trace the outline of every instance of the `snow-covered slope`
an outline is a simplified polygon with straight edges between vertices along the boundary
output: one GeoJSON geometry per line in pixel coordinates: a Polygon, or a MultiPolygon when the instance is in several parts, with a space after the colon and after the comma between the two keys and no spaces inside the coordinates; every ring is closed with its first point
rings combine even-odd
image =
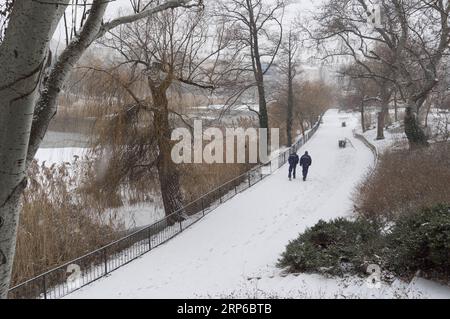
{"type": "Polygon", "coordinates": [[[76,156],[80,158],[86,155],[89,149],[83,148],[68,147],[66,148],[40,148],[35,155],[35,159],[41,164],[45,162],[47,166],[51,166],[53,164],[61,164],[65,162],[72,163],[76,156]]]}
{"type": "MultiPolygon", "coordinates": [[[[313,225],[320,219],[328,219],[351,214],[352,208],[350,197],[354,186],[373,162],[372,153],[359,141],[353,138],[352,130],[357,124],[357,117],[332,110],[324,116],[324,124],[303,150],[308,150],[313,158],[310,179],[306,183],[300,180],[289,182],[287,178],[287,167],[283,168],[275,174],[224,204],[197,224],[167,243],[128,265],[114,272],[108,277],[100,280],[72,294],[67,298],[182,298],[205,297],[290,297],[294,298],[325,297],[332,298],[346,295],[350,297],[393,296],[395,289],[388,287],[389,295],[382,289],[374,292],[367,288],[363,280],[351,279],[342,280],[326,279],[316,275],[281,276],[276,264],[287,243],[308,227],[313,225]],[[356,148],[338,149],[339,138],[349,138],[356,148]],[[346,128],[341,127],[342,120],[348,123],[346,128]]],[[[443,287],[440,296],[450,293],[443,287]]]]}

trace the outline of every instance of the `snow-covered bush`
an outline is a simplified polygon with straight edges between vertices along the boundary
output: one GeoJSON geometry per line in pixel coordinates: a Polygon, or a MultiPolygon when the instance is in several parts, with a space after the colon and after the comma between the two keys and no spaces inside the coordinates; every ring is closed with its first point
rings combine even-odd
{"type": "Polygon", "coordinates": [[[387,248],[385,252],[390,270],[401,276],[409,276],[414,274],[420,270],[425,277],[444,279],[448,281],[450,274],[450,205],[439,205],[431,209],[425,209],[418,213],[411,214],[397,221],[396,225],[387,236],[386,241],[387,248]]]}
{"type": "Polygon", "coordinates": [[[341,218],[329,222],[321,221],[310,229],[308,229],[295,240],[289,243],[279,262],[279,266],[283,268],[288,268],[290,272],[319,272],[324,274],[337,275],[343,275],[346,273],[365,273],[365,269],[368,264],[379,262],[375,257],[378,250],[379,250],[380,228],[377,224],[366,219],[359,219],[352,221],[341,218]]]}

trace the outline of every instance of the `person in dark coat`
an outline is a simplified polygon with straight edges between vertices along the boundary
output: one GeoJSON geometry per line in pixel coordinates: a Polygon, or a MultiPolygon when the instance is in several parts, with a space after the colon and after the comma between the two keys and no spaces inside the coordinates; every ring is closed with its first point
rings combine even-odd
{"type": "Polygon", "coordinates": [[[308,152],[304,152],[306,153],[301,157],[300,161],[300,165],[303,169],[303,181],[306,181],[309,169],[312,164],[312,159],[308,152]]]}
{"type": "Polygon", "coordinates": [[[296,179],[296,169],[300,159],[299,160],[299,156],[294,152],[289,156],[288,163],[289,161],[289,179],[291,182],[293,176],[294,179],[296,179]]]}

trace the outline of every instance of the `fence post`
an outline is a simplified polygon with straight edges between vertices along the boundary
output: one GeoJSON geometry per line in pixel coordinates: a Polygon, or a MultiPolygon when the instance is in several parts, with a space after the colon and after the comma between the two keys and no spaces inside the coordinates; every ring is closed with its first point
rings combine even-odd
{"type": "Polygon", "coordinates": [[[44,274],[42,278],[43,278],[43,291],[44,299],[47,299],[47,290],[46,279],[46,275],[44,274]]]}
{"type": "Polygon", "coordinates": [[[150,232],[151,227],[152,226],[148,227],[148,239],[149,251],[152,249],[151,244],[151,230],[150,232]]]}
{"type": "Polygon", "coordinates": [[[104,263],[104,267],[105,275],[109,274],[108,273],[107,258],[106,249],[105,247],[102,251],[103,259],[104,263]]]}
{"type": "Polygon", "coordinates": [[[201,200],[202,214],[204,216],[205,216],[205,212],[204,201],[204,197],[202,197],[201,200]]]}
{"type": "Polygon", "coordinates": [[[182,223],[182,219],[180,214],[179,218],[180,216],[179,226],[180,224],[180,232],[184,231],[183,230],[182,223]]]}
{"type": "Polygon", "coordinates": [[[250,172],[247,173],[248,177],[248,183],[250,189],[251,186],[251,181],[250,176],[250,172]]]}

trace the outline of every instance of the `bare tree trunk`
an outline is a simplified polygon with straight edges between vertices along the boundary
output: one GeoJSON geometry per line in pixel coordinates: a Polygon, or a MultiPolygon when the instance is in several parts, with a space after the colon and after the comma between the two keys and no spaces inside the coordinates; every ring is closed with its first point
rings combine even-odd
{"type": "Polygon", "coordinates": [[[377,140],[381,140],[385,139],[384,134],[384,126],[385,120],[384,122],[385,117],[383,112],[381,110],[377,115],[377,140]]]}
{"type": "Polygon", "coordinates": [[[410,106],[406,107],[404,123],[405,127],[405,132],[407,136],[411,149],[415,149],[420,147],[429,146],[426,136],[424,132],[420,126],[416,115],[413,111],[413,108],[410,106]]]}
{"type": "Polygon", "coordinates": [[[170,125],[169,121],[168,102],[165,89],[159,87],[157,88],[153,87],[152,92],[153,101],[157,109],[154,113],[154,123],[157,134],[157,142],[159,151],[159,155],[157,165],[158,174],[163,202],[166,216],[168,216],[176,212],[180,212],[180,214],[176,216],[171,216],[169,223],[174,223],[180,220],[182,206],[183,204],[183,197],[181,191],[179,172],[171,157],[172,146],[170,125]]]}
{"type": "Polygon", "coordinates": [[[361,104],[360,108],[361,116],[361,122],[362,132],[364,133],[366,132],[365,121],[365,108],[364,101],[362,101],[361,104]]]}
{"type": "MultiPolygon", "coordinates": [[[[27,158],[27,164],[32,161],[47,131],[50,122],[57,112],[57,98],[71,69],[79,60],[93,42],[104,35],[109,31],[124,24],[130,23],[150,17],[154,14],[165,10],[182,6],[190,7],[201,5],[197,3],[188,4],[190,0],[181,0],[167,1],[135,14],[119,17],[107,23],[103,23],[104,14],[110,1],[98,0],[94,0],[90,8],[88,16],[81,31],[69,44],[65,49],[52,69],[36,104],[27,158]]],[[[67,4],[70,0],[64,0],[67,4]]]]}
{"type": "Polygon", "coordinates": [[[381,110],[378,114],[377,135],[377,140],[383,140],[385,139],[384,132],[387,116],[388,118],[389,112],[389,102],[391,97],[391,93],[389,89],[386,87],[382,87],[381,98],[381,110]]]}
{"type": "Polygon", "coordinates": [[[297,52],[298,44],[297,39],[293,33],[292,28],[289,32],[287,40],[287,46],[283,49],[284,53],[287,57],[287,76],[288,84],[287,117],[286,121],[287,137],[287,143],[289,147],[293,145],[293,137],[292,135],[293,119],[294,97],[293,82],[296,75],[296,71],[295,58],[297,52]]]}
{"type": "Polygon", "coordinates": [[[428,126],[428,120],[430,112],[431,112],[432,102],[431,98],[428,98],[427,102],[426,115],[425,113],[424,127],[427,128],[428,126]]]}
{"type": "MultiPolygon", "coordinates": [[[[267,108],[267,104],[265,94],[265,90],[263,81],[261,76],[261,80],[258,81],[258,89],[259,109],[259,120],[260,128],[269,128],[269,122],[267,108]]],[[[267,140],[269,141],[269,136],[267,140]]]]}
{"type": "Polygon", "coordinates": [[[52,36],[57,24],[63,13],[68,0],[60,1],[58,5],[41,3],[36,1],[16,0],[4,39],[0,46],[0,190],[0,298],[6,298],[9,287],[15,248],[19,211],[20,196],[26,184],[26,157],[35,102],[48,50],[49,40],[52,36]]]}
{"type": "Polygon", "coordinates": [[[292,146],[293,142],[292,134],[293,118],[293,110],[294,98],[293,85],[292,68],[292,64],[291,57],[289,57],[288,84],[288,93],[287,114],[287,120],[286,118],[287,124],[286,123],[287,133],[287,143],[289,147],[292,146]]]}

